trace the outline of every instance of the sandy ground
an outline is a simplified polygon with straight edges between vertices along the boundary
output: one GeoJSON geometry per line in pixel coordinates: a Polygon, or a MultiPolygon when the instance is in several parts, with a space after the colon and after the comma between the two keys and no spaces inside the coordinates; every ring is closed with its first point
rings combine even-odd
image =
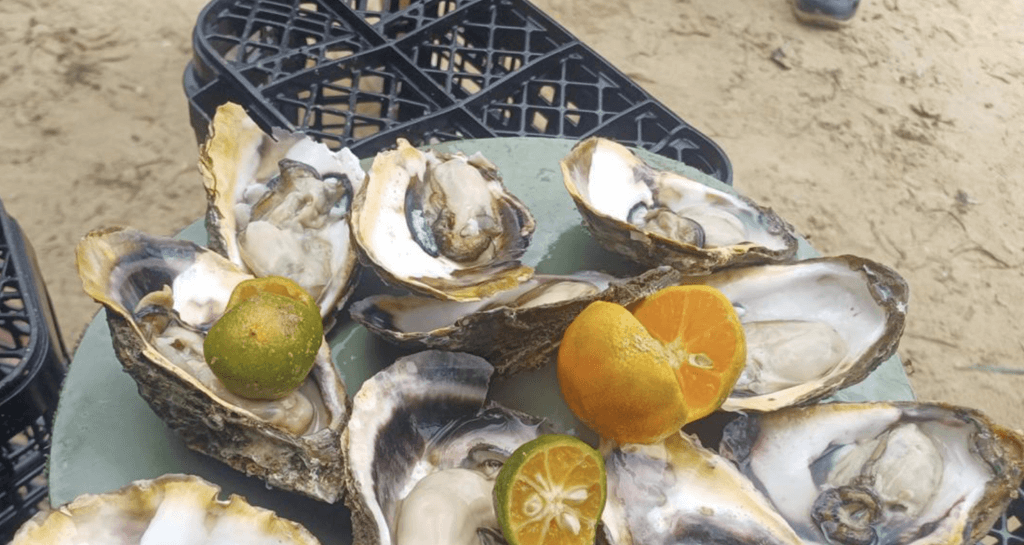
{"type": "MultiPolygon", "coordinates": [[[[918,397],[979,408],[1007,426],[1022,428],[1024,375],[1022,331],[1024,242],[1024,200],[1023,65],[1024,15],[1020,0],[938,0],[927,4],[902,0],[865,0],[855,24],[839,32],[809,28],[796,24],[784,0],[649,0],[645,2],[538,0],[536,4],[684,118],[722,145],[733,162],[736,188],[779,211],[825,254],[853,253],[888,264],[907,277],[912,293],[906,333],[899,349],[918,397]]],[[[3,0],[0,5],[0,196],[33,243],[67,343],[72,347],[99,306],[83,293],[73,262],[74,244],[90,229],[124,223],[158,234],[172,234],[202,215],[204,204],[181,75],[190,54],[190,33],[204,0],[66,2],[55,0],[3,0]]]]}

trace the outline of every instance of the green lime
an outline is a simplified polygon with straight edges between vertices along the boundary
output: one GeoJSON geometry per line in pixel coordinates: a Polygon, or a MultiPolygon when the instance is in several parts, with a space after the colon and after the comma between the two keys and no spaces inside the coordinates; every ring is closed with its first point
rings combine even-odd
{"type": "Polygon", "coordinates": [[[510,545],[592,545],[595,541],[597,525],[604,507],[606,496],[606,475],[603,461],[599,453],[581,440],[567,435],[544,435],[521,446],[506,460],[496,480],[494,491],[494,502],[497,518],[506,539],[510,545]]]}
{"type": "Polygon", "coordinates": [[[323,339],[323,327],[316,303],[273,292],[259,290],[235,302],[229,309],[210,329],[204,342],[204,356],[211,369],[228,390],[240,396],[253,399],[278,399],[296,389],[304,380],[312,368],[323,339]]]}

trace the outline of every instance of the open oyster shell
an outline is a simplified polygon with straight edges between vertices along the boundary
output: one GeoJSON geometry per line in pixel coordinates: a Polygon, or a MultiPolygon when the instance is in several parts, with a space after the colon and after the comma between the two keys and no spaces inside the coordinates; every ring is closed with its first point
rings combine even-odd
{"type": "Polygon", "coordinates": [[[345,147],[336,153],[305,135],[275,130],[273,135],[266,135],[238,104],[228,103],[218,108],[210,127],[210,136],[200,149],[200,165],[208,202],[206,221],[210,247],[248,272],[260,277],[274,275],[288,277],[303,287],[317,300],[323,317],[342,307],[354,288],[358,259],[351,242],[348,216],[355,193],[361,188],[365,174],[355,156],[345,147]]]}
{"type": "Polygon", "coordinates": [[[543,366],[557,348],[565,329],[586,306],[597,299],[627,305],[677,281],[679,273],[667,267],[651,270],[630,279],[620,279],[594,271],[583,271],[569,275],[536,275],[514,288],[496,293],[476,302],[459,302],[415,296],[374,295],[356,302],[351,307],[351,316],[377,335],[399,346],[417,349],[432,348],[466,352],[483,357],[493,364],[497,373],[506,376],[543,366]]]}
{"type": "Polygon", "coordinates": [[[535,227],[535,221],[521,201],[509,193],[501,182],[495,166],[479,154],[471,156],[416,150],[405,139],[398,139],[397,149],[379,153],[373,161],[364,189],[357,195],[352,214],[353,233],[363,261],[371,265],[386,282],[432,297],[462,301],[478,300],[498,291],[509,289],[533,275],[533,269],[517,261],[526,250],[535,227]]]}
{"type": "Polygon", "coordinates": [[[768,545],[802,545],[802,541],[756,487],[727,460],[704,448],[693,438],[681,432],[658,443],[648,445],[628,444],[617,446],[602,444],[606,468],[608,496],[602,519],[610,545],[672,545],[680,543],[754,543],[768,545]]]}
{"type": "Polygon", "coordinates": [[[319,545],[319,541],[303,527],[297,523],[280,518],[274,512],[250,505],[244,498],[232,494],[228,500],[218,500],[219,487],[195,476],[169,474],[150,480],[140,480],[116,491],[100,494],[84,494],[55,510],[40,512],[18,530],[10,545],[63,545],[116,543],[127,545],[154,543],[169,543],[223,545],[242,543],[257,545],[319,545]]]}
{"type": "Polygon", "coordinates": [[[719,451],[756,483],[806,544],[907,545],[977,543],[1005,510],[1020,483],[1024,466],[1024,437],[996,425],[976,411],[942,404],[877,402],[870,403],[814,405],[740,417],[726,426],[719,451]]]}
{"type": "Polygon", "coordinates": [[[354,545],[380,544],[443,543],[447,545],[478,545],[478,534],[500,535],[493,509],[493,482],[504,460],[522,444],[552,430],[546,422],[485,400],[493,368],[484,359],[461,352],[425,351],[401,358],[363,383],[353,400],[353,412],[343,438],[347,455],[346,502],[352,512],[354,545]]]}
{"type": "Polygon", "coordinates": [[[331,360],[326,341],[322,345],[312,372],[298,390],[279,400],[260,401],[241,398],[227,391],[206,365],[202,347],[206,332],[223,312],[235,284],[250,277],[219,254],[186,241],[148,235],[137,230],[112,228],[94,231],[82,238],[76,250],[78,270],[86,292],[105,307],[115,353],[126,371],[136,381],[140,394],[159,417],[181,437],[188,447],[222,461],[240,471],[264,479],[268,484],[330,502],[339,500],[343,473],[339,439],[349,411],[343,384],[331,360]]]}
{"type": "Polygon", "coordinates": [[[811,259],[789,264],[762,265],[727,269],[705,276],[684,279],[681,283],[701,283],[717,288],[731,301],[739,316],[746,335],[747,365],[722,409],[730,411],[769,411],[788,406],[814,402],[865,379],[875,368],[895,353],[904,329],[909,293],[908,285],[899,274],[884,265],[859,257],[847,255],[811,259]]]}
{"type": "Polygon", "coordinates": [[[623,145],[598,137],[591,137],[577,144],[561,162],[564,184],[582,216],[585,225],[603,246],[647,266],[671,265],[688,274],[704,274],[727,266],[793,260],[797,249],[797,241],[789,225],[769,209],[760,207],[749,199],[715,189],[672,172],[654,170],[623,145]]]}

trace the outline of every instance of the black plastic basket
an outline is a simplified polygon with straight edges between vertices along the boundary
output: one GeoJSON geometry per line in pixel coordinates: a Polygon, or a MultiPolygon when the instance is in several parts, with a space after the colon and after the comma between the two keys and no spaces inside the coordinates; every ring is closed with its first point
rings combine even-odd
{"type": "Polygon", "coordinates": [[[722,149],[667,108],[526,0],[214,0],[200,13],[193,35],[194,56],[183,77],[192,123],[198,141],[206,138],[209,121],[218,105],[230,101],[241,104],[266,131],[273,127],[305,131],[335,148],[346,146],[361,157],[392,146],[399,135],[417,144],[464,138],[535,136],[577,139],[600,135],[655,152],[694,167],[727,183],[732,183],[731,164],[722,149]]]}
{"type": "Polygon", "coordinates": [[[45,472],[50,446],[53,420],[61,385],[67,369],[68,358],[32,249],[15,220],[7,215],[0,202],[0,543],[7,543],[20,525],[38,511],[40,503],[46,504],[48,489],[45,472]]]}

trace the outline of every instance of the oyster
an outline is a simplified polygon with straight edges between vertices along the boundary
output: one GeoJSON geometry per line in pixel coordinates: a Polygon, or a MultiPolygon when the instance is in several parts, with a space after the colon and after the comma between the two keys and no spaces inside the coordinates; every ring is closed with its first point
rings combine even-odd
{"type": "Polygon", "coordinates": [[[431,297],[462,301],[478,300],[498,291],[509,289],[531,276],[534,270],[517,261],[527,248],[536,223],[520,200],[509,193],[499,179],[496,167],[479,154],[471,156],[417,150],[400,138],[395,150],[382,152],[375,157],[364,188],[357,196],[352,213],[353,234],[363,260],[371,264],[385,281],[431,297]]]}
{"type": "Polygon", "coordinates": [[[499,292],[475,302],[458,302],[415,296],[375,295],[354,303],[351,308],[352,317],[377,335],[395,344],[409,348],[433,348],[467,352],[483,357],[493,364],[500,376],[542,367],[556,349],[565,330],[578,313],[594,300],[606,300],[625,305],[638,300],[679,279],[674,270],[665,267],[651,270],[633,278],[620,279],[594,271],[583,271],[570,275],[536,275],[514,288],[499,292]]]}
{"type": "Polygon", "coordinates": [[[707,276],[685,279],[683,283],[703,283],[717,288],[730,299],[739,316],[746,335],[747,364],[732,393],[721,408],[731,411],[769,411],[788,406],[810,403],[863,380],[880,364],[895,353],[904,328],[908,299],[908,285],[893,269],[866,259],[848,255],[813,259],[787,264],[763,265],[724,270],[707,276]]]}
{"type": "Polygon", "coordinates": [[[115,353],[149,405],[192,449],[221,460],[237,470],[260,477],[273,486],[297,491],[329,503],[339,500],[343,470],[340,455],[340,435],[348,414],[344,385],[331,360],[326,341],[321,346],[312,372],[298,390],[277,401],[246,400],[229,392],[212,373],[203,356],[203,342],[206,332],[223,312],[234,286],[250,276],[216,253],[186,241],[151,236],[136,230],[114,228],[94,231],[83,238],[76,249],[77,267],[86,292],[105,307],[115,353]]]}
{"type": "Polygon", "coordinates": [[[1004,511],[1020,483],[1024,464],[1024,437],[996,425],[974,410],[938,404],[880,402],[859,404],[822,404],[742,417],[726,425],[720,451],[753,480],[806,543],[860,545],[977,543],[1004,511]]]}
{"type": "Polygon", "coordinates": [[[654,170],[622,145],[599,137],[591,137],[579,143],[561,162],[564,184],[582,216],[585,225],[603,246],[646,266],[671,265],[688,274],[704,274],[727,266],[793,260],[797,250],[797,241],[790,226],[769,209],[762,208],[747,198],[716,189],[672,172],[654,170]]]}
{"type": "Polygon", "coordinates": [[[447,545],[478,544],[478,534],[492,532],[498,528],[492,505],[493,482],[503,462],[518,446],[547,432],[549,426],[542,420],[485,401],[492,367],[479,357],[457,352],[424,351],[399,359],[366,381],[353,399],[353,412],[342,439],[347,455],[346,503],[352,511],[354,545],[377,544],[443,543],[447,545]]]}
{"type": "Polygon", "coordinates": [[[342,307],[354,288],[358,258],[350,240],[348,217],[355,193],[360,189],[365,175],[356,157],[346,148],[335,153],[304,135],[276,130],[272,136],[264,133],[238,104],[229,103],[218,107],[210,129],[210,136],[200,149],[200,169],[203,174],[208,203],[206,222],[210,247],[255,276],[279,275],[290,278],[307,290],[317,300],[323,317],[342,307]]]}
{"type": "Polygon", "coordinates": [[[700,446],[696,440],[681,432],[658,443],[648,445],[626,444],[612,448],[607,444],[603,445],[607,475],[608,496],[602,520],[608,542],[614,545],[667,545],[681,543],[755,543],[767,545],[802,545],[801,540],[771,505],[761,492],[727,460],[700,446]]]}
{"type": "Polygon", "coordinates": [[[20,528],[14,536],[11,545],[66,545],[83,543],[100,544],[114,543],[144,545],[162,543],[225,545],[237,544],[319,545],[319,541],[303,527],[297,523],[280,518],[272,511],[250,505],[244,498],[232,494],[228,500],[217,499],[221,488],[198,477],[186,475],[169,474],[150,480],[140,480],[113,492],[82,495],[55,510],[40,512],[20,528]]]}

